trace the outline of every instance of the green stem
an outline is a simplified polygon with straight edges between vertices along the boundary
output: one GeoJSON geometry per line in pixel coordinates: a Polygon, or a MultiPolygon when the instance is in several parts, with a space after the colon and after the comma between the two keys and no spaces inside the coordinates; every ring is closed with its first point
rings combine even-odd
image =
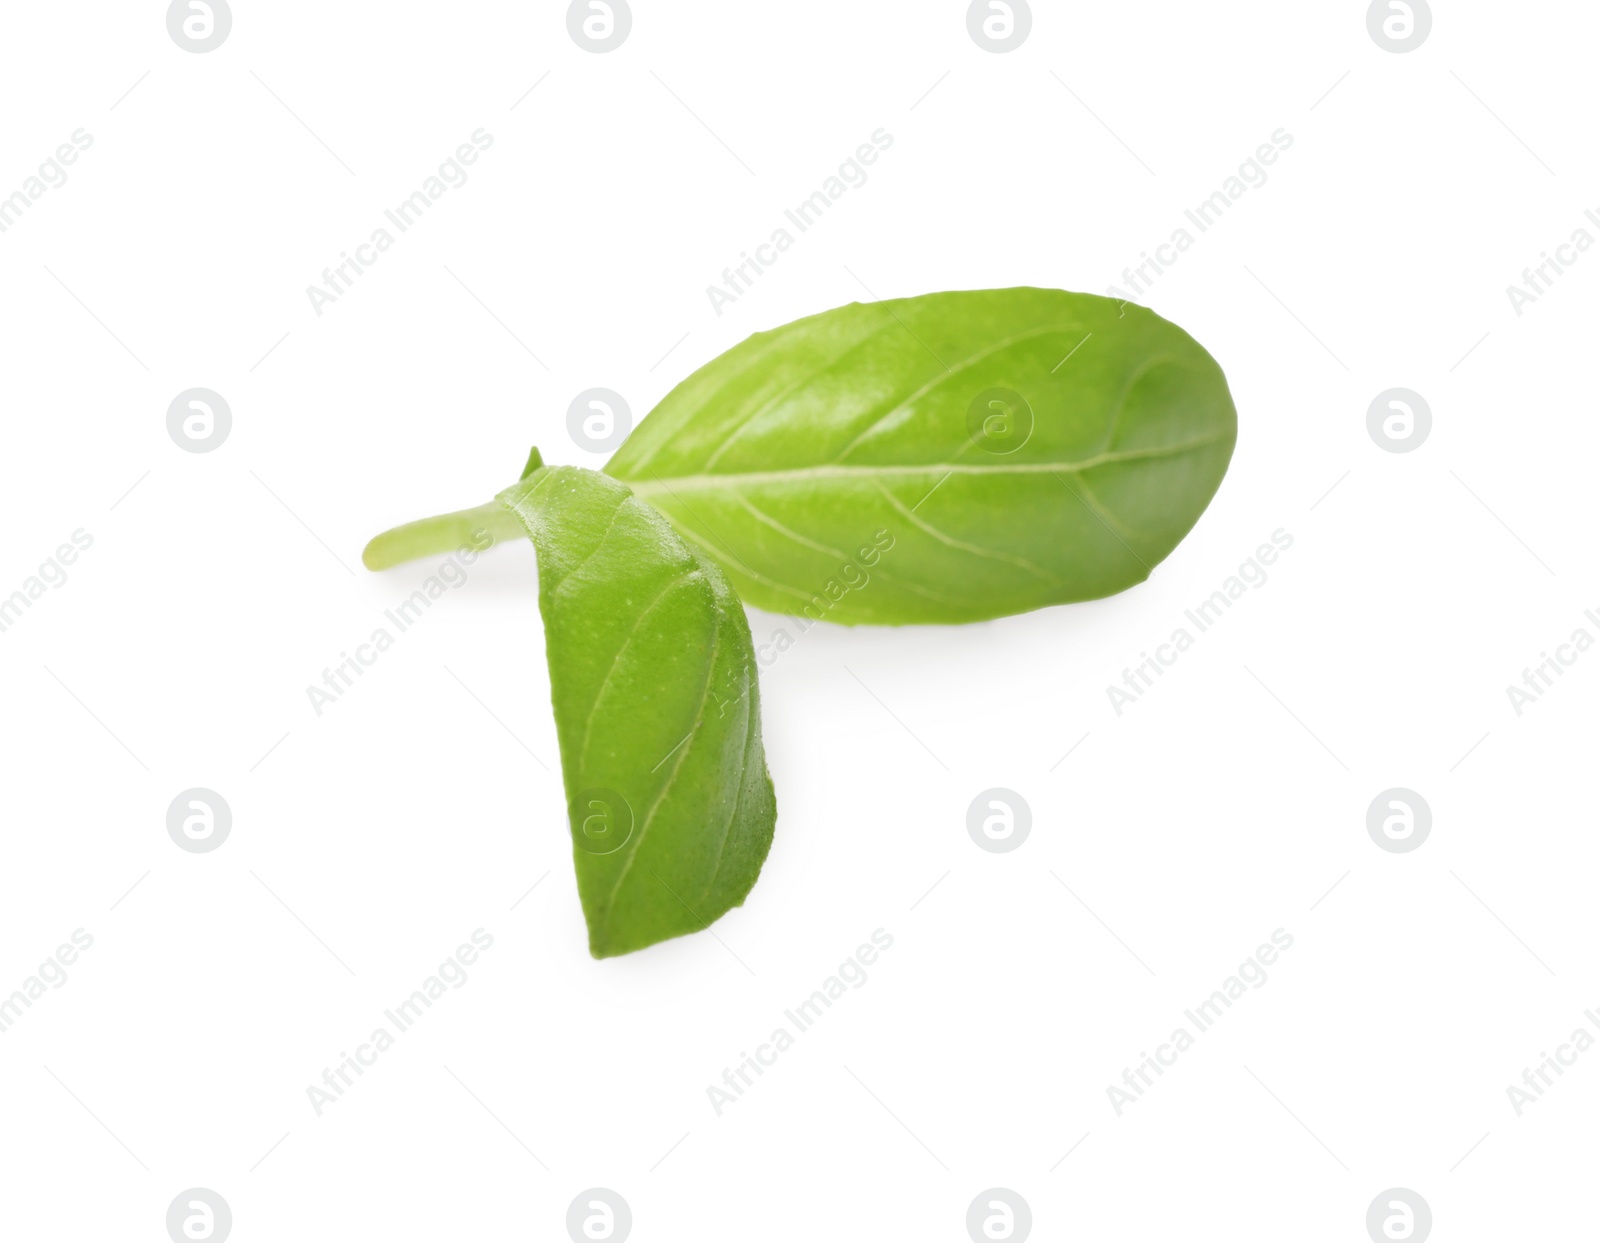
{"type": "Polygon", "coordinates": [[[506,539],[526,539],[528,533],[516,516],[496,500],[474,508],[413,521],[384,532],[373,538],[363,551],[362,561],[369,570],[382,570],[419,558],[450,553],[469,547],[480,550],[506,539]]]}

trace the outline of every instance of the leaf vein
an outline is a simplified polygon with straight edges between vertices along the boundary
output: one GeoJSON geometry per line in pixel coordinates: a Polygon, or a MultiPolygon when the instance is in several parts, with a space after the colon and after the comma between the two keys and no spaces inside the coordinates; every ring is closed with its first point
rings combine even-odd
{"type": "Polygon", "coordinates": [[[866,427],[832,460],[834,464],[842,464],[843,459],[887,420],[962,372],[998,352],[1020,341],[1058,331],[1076,331],[1082,324],[1036,328],[993,343],[957,364],[943,375],[935,376],[866,427]]]}
{"type": "Polygon", "coordinates": [[[852,353],[888,330],[890,323],[882,320],[873,330],[856,340],[825,363],[805,373],[793,383],[765,402],[730,434],[707,459],[705,465],[708,469],[716,463],[738,438],[751,428],[763,416],[792,394],[831,369],[852,353]]]}
{"type": "Polygon", "coordinates": [[[680,752],[676,763],[641,824],[634,847],[623,864],[605,904],[608,916],[622,884],[643,847],[651,825],[682,769],[686,759],[695,746],[704,720],[705,706],[714,680],[724,627],[724,620],[713,602],[712,617],[715,623],[712,648],[707,664],[700,702],[694,715],[693,735],[680,752]]]}
{"type": "Polygon", "coordinates": [[[733,800],[728,822],[725,826],[709,878],[699,900],[702,904],[709,898],[721,871],[727,844],[740,811],[748,784],[748,770],[750,743],[758,727],[758,708],[752,697],[754,668],[746,664],[744,671],[744,690],[740,696],[746,711],[746,728],[737,775],[739,784],[733,800]]]}
{"type": "Polygon", "coordinates": [[[856,479],[871,482],[880,477],[917,477],[941,472],[982,477],[1039,474],[1076,473],[1115,463],[1175,456],[1225,441],[1234,434],[1229,429],[1209,437],[1145,449],[1100,452],[1088,458],[1073,462],[981,463],[932,462],[919,464],[858,466],[831,463],[794,469],[722,474],[706,473],[628,482],[637,496],[646,497],[679,489],[702,492],[777,483],[856,479]]]}
{"type": "Polygon", "coordinates": [[[754,505],[743,495],[735,493],[735,499],[758,520],[792,541],[805,547],[841,560],[848,560],[848,554],[811,540],[782,524],[754,505]]]}
{"type": "Polygon", "coordinates": [[[914,525],[943,544],[984,558],[999,561],[1027,571],[1052,584],[1062,585],[1061,579],[1024,558],[966,542],[955,538],[919,516],[896,497],[879,481],[876,485],[892,506],[914,525]]]}
{"type": "Polygon", "coordinates": [[[1163,363],[1181,363],[1181,359],[1171,355],[1158,355],[1153,358],[1147,359],[1131,372],[1119,395],[1107,432],[1103,451],[1109,452],[1113,446],[1120,422],[1133,388],[1144,375],[1163,363]]]}
{"type": "Polygon", "coordinates": [[[578,766],[579,771],[583,771],[586,765],[594,717],[609,685],[624,656],[643,626],[645,621],[666,596],[676,587],[703,573],[697,568],[691,568],[668,581],[646,607],[639,614],[625,639],[619,646],[596,692],[584,721],[583,745],[580,751],[578,766]]]}

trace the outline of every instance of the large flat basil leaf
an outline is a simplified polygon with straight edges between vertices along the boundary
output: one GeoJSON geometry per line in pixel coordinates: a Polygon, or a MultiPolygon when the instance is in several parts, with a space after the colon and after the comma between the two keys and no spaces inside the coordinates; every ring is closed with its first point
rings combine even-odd
{"type": "Polygon", "coordinates": [[[681,534],[724,568],[746,601],[766,609],[848,623],[946,623],[978,620],[1115,593],[1143,580],[1194,525],[1222,481],[1236,438],[1236,413],[1220,366],[1187,333],[1144,308],[1099,297],[1042,288],[942,293],[838,308],[750,338],[689,376],[642,421],[605,469],[666,515],[681,534]]]}
{"type": "Polygon", "coordinates": [[[700,929],[744,900],[756,879],[772,840],[776,809],[761,738],[756,665],[744,610],[717,566],[686,544],[654,509],[633,497],[627,486],[598,473],[571,467],[536,468],[498,498],[524,525],[536,546],[546,647],[579,890],[594,957],[614,956],[700,929]]]}

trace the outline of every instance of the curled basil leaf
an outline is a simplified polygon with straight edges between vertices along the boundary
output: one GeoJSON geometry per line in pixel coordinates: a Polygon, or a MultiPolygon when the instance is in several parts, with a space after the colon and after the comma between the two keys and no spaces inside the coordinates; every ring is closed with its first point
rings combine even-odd
{"type": "Polygon", "coordinates": [[[537,552],[541,608],[578,885],[594,957],[618,955],[701,929],[743,900],[756,880],[772,839],[777,811],[761,738],[756,665],[744,610],[718,567],[684,542],[654,509],[632,496],[627,486],[596,472],[570,467],[541,467],[536,455],[524,479],[497,498],[530,534],[537,552]]]}

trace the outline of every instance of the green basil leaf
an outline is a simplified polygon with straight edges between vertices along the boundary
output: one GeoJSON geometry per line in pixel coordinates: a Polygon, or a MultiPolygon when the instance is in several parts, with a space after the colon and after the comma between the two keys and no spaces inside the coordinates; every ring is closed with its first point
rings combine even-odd
{"type": "Polygon", "coordinates": [[[590,950],[598,958],[621,954],[704,928],[746,898],[771,844],[776,810],[760,732],[757,674],[749,628],[741,605],[718,567],[689,547],[654,509],[633,497],[627,486],[596,472],[570,467],[539,467],[530,461],[530,474],[497,498],[524,525],[537,550],[541,608],[579,892],[588,925],[590,950]]]}
{"type": "Polygon", "coordinates": [[[1018,288],[946,293],[837,308],[749,338],[682,381],[640,424],[604,469],[665,514],[683,536],[724,568],[745,600],[765,609],[848,623],[960,623],[1109,595],[1143,581],[1191,529],[1220,485],[1236,440],[1236,414],[1222,370],[1191,336],[1143,307],[1091,295],[1018,288]]]}

